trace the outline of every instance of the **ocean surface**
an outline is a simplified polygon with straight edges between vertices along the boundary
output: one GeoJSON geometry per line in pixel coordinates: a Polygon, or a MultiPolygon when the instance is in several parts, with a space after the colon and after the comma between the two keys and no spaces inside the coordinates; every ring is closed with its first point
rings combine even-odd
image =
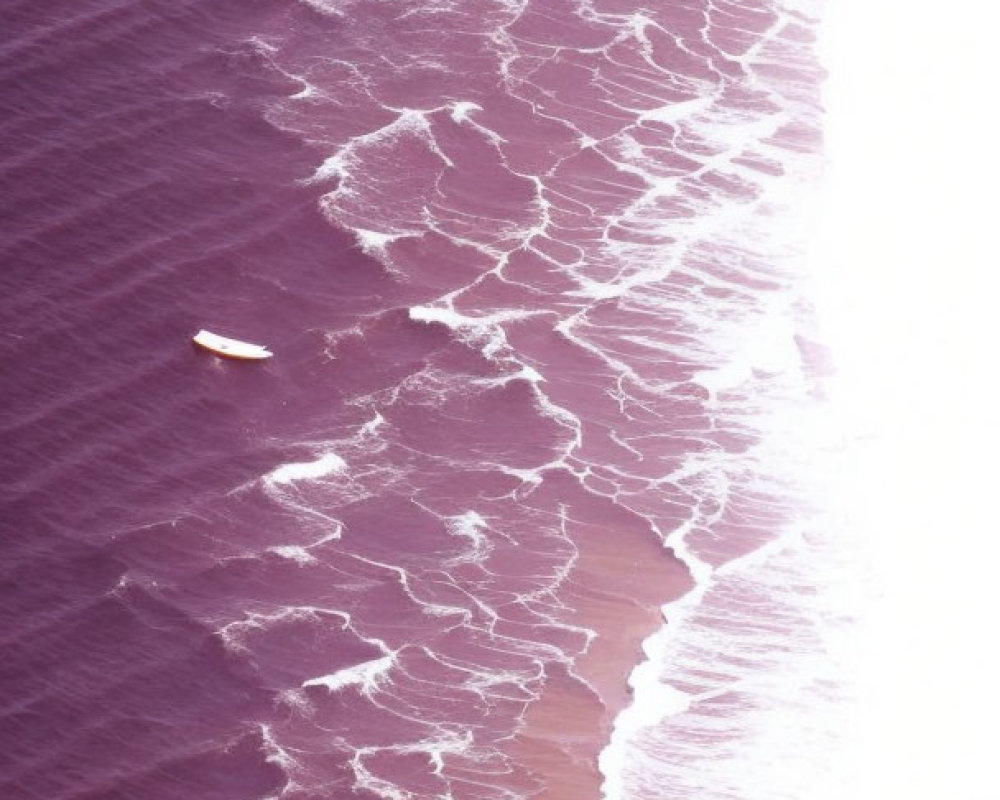
{"type": "Polygon", "coordinates": [[[420,800],[804,798],[819,780],[838,688],[825,654],[819,584],[835,559],[812,529],[798,438],[821,399],[827,360],[814,332],[801,255],[821,149],[816,3],[796,0],[497,0],[8,0],[0,6],[0,791],[3,800],[420,800]],[[199,328],[269,346],[276,356],[262,364],[224,361],[190,345],[199,328]]]}

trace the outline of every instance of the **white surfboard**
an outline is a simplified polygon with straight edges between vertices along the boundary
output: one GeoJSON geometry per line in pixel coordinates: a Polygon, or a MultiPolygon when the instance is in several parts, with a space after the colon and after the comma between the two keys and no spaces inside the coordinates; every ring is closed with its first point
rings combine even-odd
{"type": "Polygon", "coordinates": [[[236,359],[249,360],[261,360],[269,358],[273,355],[266,347],[221,336],[201,329],[193,338],[194,343],[220,356],[236,359]]]}

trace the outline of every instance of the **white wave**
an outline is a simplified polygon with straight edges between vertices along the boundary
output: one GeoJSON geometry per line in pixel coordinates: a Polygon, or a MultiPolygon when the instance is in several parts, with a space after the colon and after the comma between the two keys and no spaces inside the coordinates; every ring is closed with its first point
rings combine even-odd
{"type": "Polygon", "coordinates": [[[472,112],[482,110],[482,106],[474,102],[462,101],[452,104],[450,116],[455,123],[471,126],[482,134],[489,142],[498,147],[507,141],[495,131],[472,118],[472,112]]]}
{"type": "Polygon", "coordinates": [[[381,658],[366,662],[342,669],[334,673],[308,680],[302,683],[302,688],[313,686],[322,686],[331,691],[337,691],[348,686],[359,685],[367,692],[375,689],[380,681],[385,677],[395,662],[395,656],[391,654],[381,658]]]}
{"type": "Polygon", "coordinates": [[[307,182],[325,182],[337,178],[342,178],[346,176],[348,172],[348,163],[345,152],[341,151],[326,158],[314,171],[313,175],[309,178],[307,182]]]}
{"type": "Polygon", "coordinates": [[[344,7],[350,4],[350,0],[298,0],[307,6],[324,15],[341,17],[344,13],[344,7]]]}
{"type": "Polygon", "coordinates": [[[631,681],[642,703],[620,716],[612,746],[602,752],[601,765],[606,776],[605,797],[644,797],[652,785],[671,787],[661,797],[715,800],[794,800],[859,796],[843,790],[838,766],[858,738],[851,712],[845,714],[843,668],[833,641],[850,626],[850,617],[867,590],[855,563],[838,555],[841,542],[808,541],[791,531],[789,536],[716,573],[695,604],[686,603],[686,614],[671,616],[671,625],[645,644],[650,660],[634,672],[631,681]]]}
{"type": "Polygon", "coordinates": [[[691,100],[673,103],[642,112],[638,115],[638,119],[643,122],[652,121],[671,124],[690,116],[695,116],[708,110],[712,105],[714,101],[712,97],[702,97],[691,100]]]}
{"type": "Polygon", "coordinates": [[[545,378],[533,367],[526,364],[520,364],[516,371],[494,378],[478,378],[471,381],[472,384],[477,386],[492,387],[504,386],[515,380],[524,380],[532,384],[544,382],[545,378]]]}
{"type": "Polygon", "coordinates": [[[464,561],[479,561],[490,549],[489,539],[484,531],[488,528],[487,522],[480,514],[472,509],[461,514],[447,518],[446,522],[448,531],[453,535],[467,539],[470,543],[469,551],[460,558],[464,561]]]}
{"type": "Polygon", "coordinates": [[[470,119],[470,112],[478,110],[482,111],[482,106],[474,102],[464,101],[460,101],[453,104],[451,112],[451,119],[457,123],[461,123],[470,119]]]}
{"type": "MultiPolygon", "coordinates": [[[[439,305],[416,306],[409,308],[409,316],[411,320],[431,324],[436,323],[444,325],[457,334],[457,336],[471,346],[476,346],[487,359],[494,360],[509,350],[504,324],[543,315],[548,312],[522,309],[504,309],[471,316],[460,313],[453,308],[451,298],[443,298],[439,305]]],[[[531,368],[517,360],[520,373],[531,368]]],[[[505,376],[501,382],[508,382],[513,376],[505,376]]],[[[533,373],[525,372],[525,377],[533,373]]]]}
{"type": "Polygon", "coordinates": [[[296,75],[296,79],[303,87],[298,91],[289,96],[290,99],[306,99],[320,94],[316,86],[315,86],[307,80],[296,75]]]}
{"type": "Polygon", "coordinates": [[[545,382],[545,379],[539,371],[533,367],[525,364],[521,368],[513,377],[517,379],[523,379],[533,383],[545,382]]]}
{"type": "Polygon", "coordinates": [[[437,306],[414,306],[409,309],[409,315],[412,320],[428,323],[440,323],[454,330],[469,328],[480,330],[486,330],[491,327],[502,323],[533,318],[547,312],[522,309],[506,309],[480,315],[471,316],[462,314],[449,307],[437,306]]]}
{"type": "Polygon", "coordinates": [[[331,452],[320,455],[315,461],[305,462],[295,462],[282,465],[276,468],[266,475],[264,479],[267,483],[281,485],[306,480],[315,480],[325,476],[342,472],[347,468],[346,462],[336,454],[331,452]]]}
{"type": "Polygon", "coordinates": [[[398,240],[410,236],[418,235],[417,231],[406,231],[389,233],[354,227],[353,232],[358,243],[364,253],[374,256],[385,256],[389,245],[398,240]]]}
{"type": "Polygon", "coordinates": [[[278,745],[275,740],[271,728],[267,724],[261,723],[259,726],[261,731],[266,759],[267,763],[273,763],[279,766],[286,772],[292,769],[296,766],[296,762],[287,751],[278,745]]]}
{"type": "Polygon", "coordinates": [[[306,548],[299,546],[276,546],[268,548],[268,551],[274,553],[279,556],[296,562],[302,565],[310,564],[316,562],[316,558],[310,554],[306,548]]]}
{"type": "Polygon", "coordinates": [[[380,413],[376,412],[374,418],[365,423],[362,427],[359,432],[362,437],[371,436],[375,434],[377,430],[385,424],[385,418],[380,413]]]}

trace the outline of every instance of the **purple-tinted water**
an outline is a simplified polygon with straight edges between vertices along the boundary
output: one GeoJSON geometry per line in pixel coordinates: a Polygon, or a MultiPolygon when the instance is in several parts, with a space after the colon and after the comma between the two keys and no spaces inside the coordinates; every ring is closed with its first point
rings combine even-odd
{"type": "MultiPolygon", "coordinates": [[[[595,798],[605,777],[597,768],[643,640],[661,626],[660,605],[679,598],[707,574],[772,539],[791,514],[777,482],[761,481],[754,417],[786,388],[780,377],[810,367],[783,231],[787,193],[814,169],[817,105],[810,11],[779,3],[490,2],[78,1],[6,4],[0,11],[0,448],[0,716],[0,797],[21,798],[540,798],[595,798]],[[262,365],[222,361],[189,345],[200,327],[268,345],[277,355],[262,365]],[[745,345],[762,330],[780,344],[775,359],[745,345]]],[[[631,783],[629,797],[667,796],[631,783]]]]}

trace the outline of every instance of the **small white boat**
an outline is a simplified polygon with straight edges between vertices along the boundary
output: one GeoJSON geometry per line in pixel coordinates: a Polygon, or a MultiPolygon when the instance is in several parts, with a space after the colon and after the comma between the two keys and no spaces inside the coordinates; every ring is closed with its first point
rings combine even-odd
{"type": "Polygon", "coordinates": [[[201,329],[193,338],[194,343],[220,356],[234,359],[251,360],[261,360],[269,358],[273,355],[266,347],[221,336],[201,329]]]}

